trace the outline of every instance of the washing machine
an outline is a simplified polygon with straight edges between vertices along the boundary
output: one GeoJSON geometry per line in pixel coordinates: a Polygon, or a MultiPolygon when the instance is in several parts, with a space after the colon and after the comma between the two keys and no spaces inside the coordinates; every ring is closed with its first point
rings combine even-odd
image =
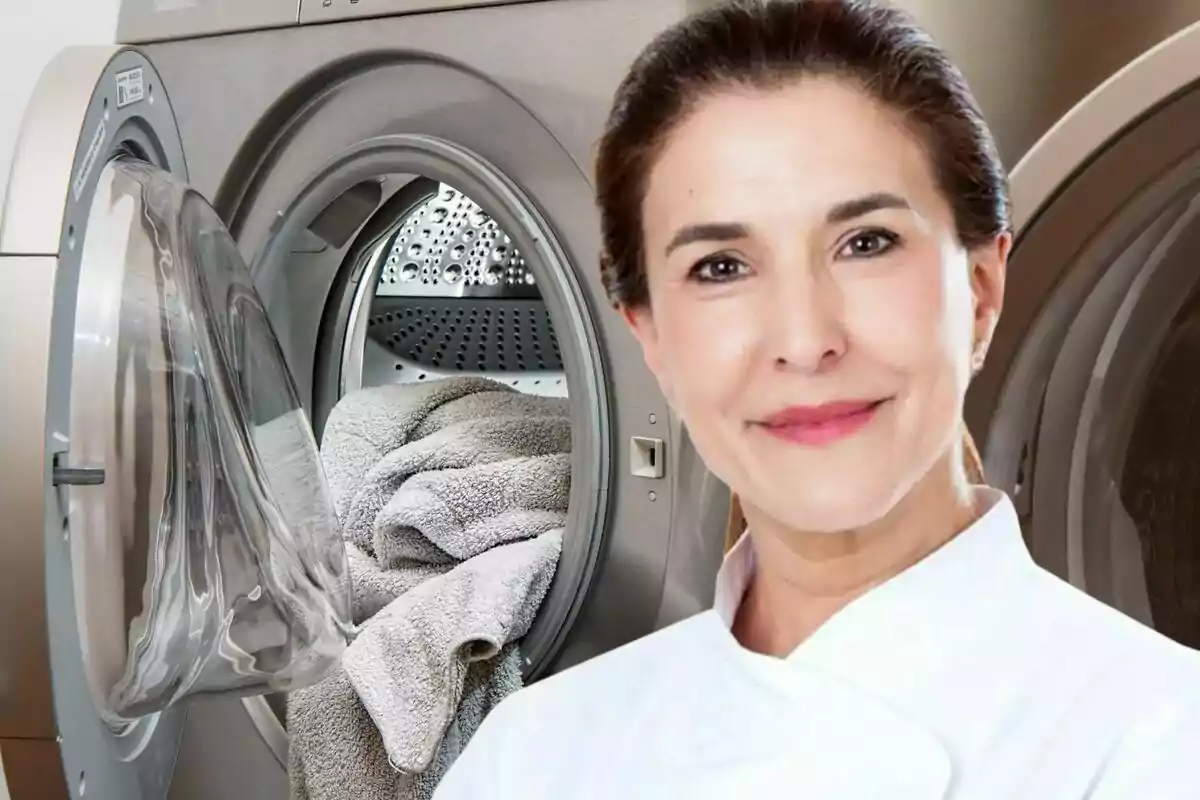
{"type": "MultiPolygon", "coordinates": [[[[529,393],[568,397],[572,428],[571,494],[563,553],[553,583],[522,648],[527,682],[563,669],[700,610],[710,604],[728,516],[729,491],[706,473],[602,289],[598,275],[599,230],[590,177],[591,154],[622,72],[654,34],[704,3],[679,0],[554,0],[506,2],[471,0],[124,0],[116,46],[67,49],[46,68],[26,113],[0,225],[0,359],[10,377],[3,390],[0,575],[0,759],[11,798],[131,800],[287,797],[287,737],[281,696],[203,696],[130,721],[101,713],[97,690],[121,659],[156,548],[171,485],[206,478],[181,452],[229,445],[206,432],[218,417],[230,432],[251,424],[248,407],[295,406],[311,424],[314,443],[337,399],[362,387],[480,374],[529,393]],[[180,392],[200,375],[212,383],[207,407],[192,397],[185,413],[164,413],[163,385],[180,392]],[[171,351],[141,364],[109,358],[125,337],[171,351]],[[219,357],[236,364],[252,385],[239,396],[217,385],[219,357]]],[[[218,557],[219,530],[187,529],[194,564],[218,557]]]]}
{"type": "Polygon", "coordinates": [[[902,0],[948,48],[980,100],[1011,174],[1015,237],[1007,274],[1005,305],[986,364],[968,392],[966,420],[980,441],[989,480],[1013,496],[1030,550],[1039,563],[1106,603],[1192,648],[1200,648],[1200,445],[1200,377],[1200,224],[1200,3],[1191,0],[1097,3],[1080,0],[991,0],[954,4],[931,0],[902,0]]]}

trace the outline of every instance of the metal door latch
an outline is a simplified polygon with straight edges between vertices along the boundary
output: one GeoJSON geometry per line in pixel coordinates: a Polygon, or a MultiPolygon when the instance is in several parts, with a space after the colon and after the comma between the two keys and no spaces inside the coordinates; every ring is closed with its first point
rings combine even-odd
{"type": "Polygon", "coordinates": [[[53,476],[52,481],[55,486],[69,485],[78,486],[91,486],[102,485],[105,481],[105,470],[101,468],[57,467],[53,468],[53,476]]]}

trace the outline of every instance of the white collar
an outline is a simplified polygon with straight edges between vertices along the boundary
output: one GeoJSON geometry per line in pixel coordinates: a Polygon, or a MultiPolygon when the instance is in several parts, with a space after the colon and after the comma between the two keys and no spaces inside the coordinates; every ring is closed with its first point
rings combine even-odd
{"type": "MultiPolygon", "coordinates": [[[[997,616],[1005,612],[1004,598],[1015,586],[1015,582],[1038,571],[1023,540],[1016,512],[1008,496],[997,489],[979,488],[988,510],[968,528],[917,564],[846,605],[786,659],[874,683],[882,678],[878,671],[887,663],[886,683],[900,678],[908,666],[909,680],[932,679],[938,663],[948,659],[952,651],[962,648],[968,639],[995,627],[997,616]]],[[[714,609],[726,627],[730,628],[756,566],[751,537],[744,534],[727,556],[718,575],[714,609]]]]}

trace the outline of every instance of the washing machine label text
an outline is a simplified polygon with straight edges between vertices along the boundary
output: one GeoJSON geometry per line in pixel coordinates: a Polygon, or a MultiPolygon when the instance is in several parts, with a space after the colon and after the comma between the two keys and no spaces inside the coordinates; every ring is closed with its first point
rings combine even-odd
{"type": "Polygon", "coordinates": [[[72,187],[74,200],[78,202],[93,170],[98,161],[101,150],[106,138],[106,127],[105,122],[101,120],[91,140],[82,162],[77,172],[72,187]]]}
{"type": "Polygon", "coordinates": [[[139,67],[116,74],[117,99],[116,103],[117,109],[121,109],[129,105],[140,102],[144,99],[145,95],[143,76],[143,68],[139,67]]]}

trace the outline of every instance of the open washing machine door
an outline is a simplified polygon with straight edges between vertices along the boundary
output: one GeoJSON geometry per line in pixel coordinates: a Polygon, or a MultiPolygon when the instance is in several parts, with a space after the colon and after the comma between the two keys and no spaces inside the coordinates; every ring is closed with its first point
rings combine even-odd
{"type": "Polygon", "coordinates": [[[61,797],[63,773],[72,797],[165,798],[184,722],[183,701],[200,695],[278,692],[317,681],[335,665],[351,634],[350,587],[345,551],[310,425],[261,300],[231,237],[204,198],[190,188],[170,101],[153,66],[135,51],[101,48],[66,51],[45,74],[25,124],[0,233],[5,296],[1,346],[12,377],[5,392],[4,487],[0,502],[7,514],[2,598],[5,617],[0,652],[0,739],[9,791],[15,796],[61,797]]]}
{"type": "Polygon", "coordinates": [[[1200,349],[1200,27],[1194,24],[1146,52],[1093,91],[1049,131],[1015,168],[1012,178],[1016,239],[1010,262],[1004,312],[987,363],[968,395],[968,422],[985,437],[984,457],[990,480],[1013,493],[1031,550],[1040,563],[1096,597],[1186,645],[1200,648],[1200,478],[1196,407],[1200,386],[1195,369],[1200,349]]]}

